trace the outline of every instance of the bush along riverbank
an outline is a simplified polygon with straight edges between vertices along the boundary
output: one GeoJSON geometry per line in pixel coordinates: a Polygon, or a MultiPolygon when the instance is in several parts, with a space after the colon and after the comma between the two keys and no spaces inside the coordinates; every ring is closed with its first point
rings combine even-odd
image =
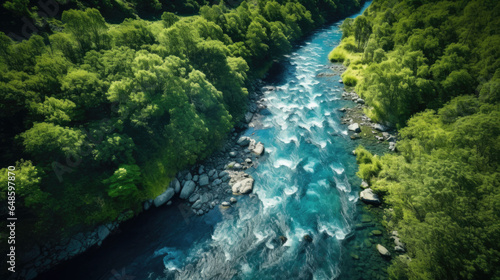
{"type": "MultiPolygon", "coordinates": [[[[386,274],[391,279],[500,279],[498,264],[500,248],[497,241],[500,236],[500,209],[498,205],[500,180],[498,165],[500,161],[500,104],[499,35],[498,30],[500,4],[494,1],[473,1],[463,4],[441,1],[390,1],[380,0],[374,2],[362,16],[344,21],[342,43],[330,53],[329,60],[342,62],[348,68],[341,77],[346,85],[355,86],[358,97],[347,90],[346,97],[361,100],[353,111],[346,108],[348,129],[359,132],[353,139],[369,135],[370,128],[351,124],[356,118],[359,123],[373,120],[387,127],[398,127],[398,132],[385,138],[397,137],[397,144],[393,144],[394,152],[379,153],[377,149],[362,144],[355,150],[359,168],[358,175],[366,188],[360,194],[361,200],[369,204],[370,213],[381,218],[382,244],[392,256],[386,274]],[[363,111],[366,115],[348,116],[363,111]]],[[[367,222],[372,216],[360,216],[367,222]]],[[[376,231],[368,233],[374,236],[381,233],[376,231]]],[[[384,254],[385,250],[379,246],[379,253],[384,254]]],[[[374,275],[358,277],[370,279],[374,275]]],[[[362,257],[354,253],[353,259],[362,257]]],[[[364,272],[362,265],[357,271],[364,272]]]]}

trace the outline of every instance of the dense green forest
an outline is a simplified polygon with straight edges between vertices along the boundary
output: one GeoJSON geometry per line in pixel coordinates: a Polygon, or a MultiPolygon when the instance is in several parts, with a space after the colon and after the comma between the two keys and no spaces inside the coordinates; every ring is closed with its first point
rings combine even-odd
{"type": "MultiPolygon", "coordinates": [[[[2,173],[6,174],[8,166],[16,166],[16,213],[24,221],[18,225],[18,238],[24,238],[19,247],[51,238],[55,240],[115,219],[121,213],[137,214],[141,209],[141,202],[163,192],[171,179],[178,171],[203,159],[219,147],[232,127],[237,124],[246,111],[249,80],[269,67],[272,61],[291,50],[293,43],[328,20],[337,18],[360,7],[357,1],[306,0],[274,1],[243,1],[236,9],[224,4],[200,6],[198,15],[183,17],[171,12],[164,12],[158,22],[129,17],[119,24],[109,24],[98,9],[85,6],[130,4],[139,10],[139,5],[174,5],[181,3],[198,7],[208,1],[98,1],[88,1],[83,9],[62,10],[60,17],[48,18],[50,31],[32,35],[29,39],[17,42],[0,32],[0,119],[1,123],[2,173]]],[[[4,2],[4,8],[22,13],[32,13],[32,2],[25,0],[4,2]]],[[[2,203],[6,201],[8,177],[0,178],[2,203]]],[[[2,207],[2,216],[8,215],[6,202],[2,207]]],[[[75,1],[77,6],[85,2],[75,1]]]]}
{"type": "Polygon", "coordinates": [[[389,270],[392,279],[500,279],[500,247],[498,241],[500,237],[500,165],[500,59],[500,1],[476,1],[376,0],[362,16],[344,21],[342,25],[343,37],[342,44],[330,53],[331,61],[342,61],[349,67],[342,77],[347,85],[356,86],[356,90],[371,108],[366,113],[375,120],[399,128],[398,152],[376,157],[362,147],[357,148],[357,159],[360,166],[358,176],[368,181],[373,189],[383,196],[386,212],[386,226],[391,230],[396,230],[407,246],[407,257],[395,257],[389,270]]]}

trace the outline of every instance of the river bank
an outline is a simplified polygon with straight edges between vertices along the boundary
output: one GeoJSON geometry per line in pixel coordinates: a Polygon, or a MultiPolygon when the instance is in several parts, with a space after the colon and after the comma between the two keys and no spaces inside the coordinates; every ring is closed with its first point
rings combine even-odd
{"type": "MultiPolygon", "coordinates": [[[[357,195],[346,180],[352,173],[353,160],[347,148],[351,141],[337,117],[341,96],[343,84],[335,84],[332,88],[326,83],[316,81],[315,77],[331,65],[324,61],[332,38],[340,39],[336,25],[320,31],[285,63],[284,80],[274,79],[264,90],[266,96],[255,96],[254,100],[264,102],[269,107],[256,108],[262,110],[260,114],[249,117],[248,130],[243,130],[246,125],[234,130],[223,150],[199,165],[179,173],[172,184],[172,188],[158,197],[149,201],[144,205],[151,213],[180,211],[179,220],[160,218],[154,221],[155,227],[139,220],[149,217],[136,218],[135,227],[149,228],[154,232],[162,231],[160,235],[145,232],[140,241],[135,237],[128,242],[119,238],[122,246],[128,246],[129,242],[143,242],[145,248],[121,249],[103,253],[96,258],[107,261],[112,260],[113,266],[100,269],[99,275],[109,274],[109,270],[125,266],[139,276],[147,271],[157,273],[155,269],[168,267],[181,270],[175,278],[186,279],[201,276],[195,273],[224,273],[224,278],[229,278],[236,273],[246,273],[270,275],[270,271],[256,269],[263,256],[280,262],[268,262],[273,273],[283,275],[296,272],[306,276],[314,276],[308,267],[316,267],[315,272],[334,277],[338,272],[336,268],[340,259],[341,243],[350,230],[352,207],[357,195]],[[249,196],[233,196],[232,183],[252,178],[259,187],[249,196]],[[241,146],[238,142],[242,136],[257,140],[254,147],[241,146]],[[259,157],[253,153],[259,141],[265,144],[264,156],[259,157]],[[138,261],[131,257],[124,261],[116,251],[137,256],[138,261]],[[184,235],[198,237],[190,238],[181,246],[178,241],[184,235]],[[322,257],[325,253],[331,257],[325,263],[322,257]],[[249,261],[244,262],[248,251],[252,253],[249,261]],[[185,261],[189,266],[182,271],[185,261]],[[316,55],[309,59],[304,58],[312,54],[316,55]],[[181,194],[186,200],[177,199],[181,194]],[[227,263],[218,263],[226,258],[227,263]],[[204,232],[198,236],[197,230],[204,232]],[[163,264],[158,263],[163,257],[163,264]]],[[[339,77],[324,77],[329,81],[337,81],[339,77]]],[[[236,191],[242,193],[241,187],[248,184],[240,184],[236,191]]],[[[247,138],[243,138],[240,143],[252,141],[247,138]]],[[[115,247],[119,242],[112,240],[115,247]]]]}

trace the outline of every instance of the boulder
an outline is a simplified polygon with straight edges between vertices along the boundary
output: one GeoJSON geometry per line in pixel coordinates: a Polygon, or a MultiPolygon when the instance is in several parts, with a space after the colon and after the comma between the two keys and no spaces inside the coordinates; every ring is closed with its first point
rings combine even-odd
{"type": "Polygon", "coordinates": [[[190,181],[186,181],[184,185],[180,194],[180,198],[182,199],[186,199],[194,192],[196,185],[193,181],[189,180],[190,181]]]}
{"type": "Polygon", "coordinates": [[[258,142],[255,146],[255,147],[252,151],[255,155],[259,156],[263,154],[265,150],[264,145],[260,142],[258,142]]]}
{"type": "Polygon", "coordinates": [[[364,180],[362,180],[361,187],[361,188],[365,189],[369,187],[369,184],[364,180]]]}
{"type": "Polygon", "coordinates": [[[382,256],[386,256],[386,257],[390,256],[390,252],[383,246],[381,244],[377,244],[376,247],[378,251],[382,256]]]}
{"type": "Polygon", "coordinates": [[[247,194],[251,192],[252,192],[253,188],[254,180],[253,178],[247,178],[245,179],[240,181],[236,183],[232,186],[232,190],[234,194],[235,193],[247,194]]]}
{"type": "Polygon", "coordinates": [[[354,102],[360,104],[365,104],[365,101],[363,99],[359,98],[354,102]]]}
{"type": "Polygon", "coordinates": [[[389,150],[393,152],[397,151],[396,150],[396,142],[389,142],[389,150]]]}
{"type": "Polygon", "coordinates": [[[175,192],[175,190],[174,189],[169,187],[165,192],[161,194],[153,200],[155,206],[158,207],[164,204],[168,201],[174,196],[175,192]]]}
{"type": "Polygon", "coordinates": [[[242,168],[241,164],[237,163],[235,165],[234,163],[233,169],[238,170],[242,168]]]}
{"type": "Polygon", "coordinates": [[[251,164],[252,162],[253,161],[249,158],[246,158],[245,161],[247,164],[251,164]]]}
{"type": "Polygon", "coordinates": [[[382,132],[386,132],[389,128],[381,124],[376,123],[376,124],[373,125],[373,128],[377,130],[382,132]]]}
{"type": "Polygon", "coordinates": [[[202,202],[201,200],[197,200],[192,206],[193,209],[199,209],[201,208],[203,203],[202,202]]]}
{"type": "Polygon", "coordinates": [[[198,174],[197,176],[196,174],[194,177],[193,175],[192,181],[197,182],[199,178],[198,174]]]}
{"type": "Polygon", "coordinates": [[[230,202],[225,201],[220,204],[224,207],[230,207],[231,206],[230,202]]]}
{"type": "Polygon", "coordinates": [[[151,205],[153,204],[153,200],[149,199],[150,200],[145,201],[143,205],[143,209],[146,211],[150,209],[151,205]]]}
{"type": "Polygon", "coordinates": [[[196,201],[200,198],[200,195],[196,193],[192,194],[189,198],[189,202],[192,203],[196,201]]]}
{"type": "Polygon", "coordinates": [[[360,193],[360,198],[363,202],[367,203],[376,204],[380,204],[380,200],[378,196],[378,195],[375,194],[371,188],[367,188],[360,193]]]}
{"type": "Polygon", "coordinates": [[[247,123],[251,122],[252,118],[253,118],[253,114],[251,112],[247,112],[245,115],[245,122],[247,123]]]}
{"type": "Polygon", "coordinates": [[[209,183],[209,178],[207,174],[202,174],[204,175],[200,175],[199,181],[199,185],[203,187],[203,186],[207,186],[209,183]]]}
{"type": "Polygon", "coordinates": [[[198,170],[198,174],[203,174],[204,172],[204,167],[205,166],[201,165],[198,170]]]}
{"type": "Polygon", "coordinates": [[[241,136],[237,142],[238,145],[243,146],[241,147],[248,146],[250,143],[250,139],[251,141],[250,137],[244,136],[242,136],[242,138],[241,136]]]}
{"type": "Polygon", "coordinates": [[[219,173],[219,177],[221,177],[221,178],[227,175],[228,175],[230,174],[226,171],[223,171],[219,173]]]}
{"type": "Polygon", "coordinates": [[[175,193],[179,193],[180,192],[181,186],[179,180],[176,178],[174,178],[170,183],[170,184],[169,188],[173,188],[175,191],[175,193]]]}
{"type": "Polygon", "coordinates": [[[348,126],[348,130],[358,133],[362,131],[361,130],[360,127],[358,123],[354,123],[348,126]]]}
{"type": "Polygon", "coordinates": [[[185,177],[185,180],[188,181],[188,180],[192,180],[193,177],[191,173],[189,171],[185,177]]]}

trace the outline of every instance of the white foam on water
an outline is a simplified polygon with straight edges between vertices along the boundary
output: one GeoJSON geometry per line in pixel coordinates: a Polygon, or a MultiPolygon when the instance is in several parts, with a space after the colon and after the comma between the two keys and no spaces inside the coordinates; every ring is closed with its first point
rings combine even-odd
{"type": "Polygon", "coordinates": [[[298,191],[298,187],[296,186],[292,186],[284,189],[284,193],[289,196],[294,194],[298,191]]]}
{"type": "Polygon", "coordinates": [[[273,166],[276,168],[282,167],[283,166],[287,167],[291,169],[295,169],[296,165],[293,161],[286,159],[281,159],[283,158],[276,160],[273,166]]]}

